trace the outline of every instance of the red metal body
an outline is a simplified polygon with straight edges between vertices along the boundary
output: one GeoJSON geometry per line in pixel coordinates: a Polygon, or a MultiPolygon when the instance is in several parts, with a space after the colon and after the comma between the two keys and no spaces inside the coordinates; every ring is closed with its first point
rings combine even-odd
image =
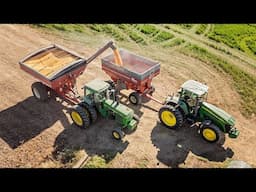
{"type": "Polygon", "coordinates": [[[102,70],[105,71],[115,83],[118,90],[125,89],[130,89],[138,92],[140,96],[144,96],[161,104],[163,103],[156,99],[150,95],[155,91],[152,85],[152,81],[154,77],[160,74],[160,65],[158,62],[142,57],[130,52],[120,48],[120,54],[123,61],[123,66],[119,66],[114,63],[114,54],[109,55],[102,59],[102,70]]]}
{"type": "Polygon", "coordinates": [[[76,53],[58,45],[51,45],[47,47],[38,50],[30,54],[23,59],[19,62],[20,66],[21,69],[25,71],[29,74],[37,79],[45,85],[52,91],[53,91],[58,94],[57,95],[74,104],[76,104],[80,102],[79,96],[75,88],[76,84],[76,80],[78,76],[82,75],[86,68],[86,66],[102,53],[108,48],[115,50],[117,48],[113,45],[113,41],[109,41],[109,42],[105,44],[102,48],[98,49],[93,55],[86,60],[81,56],[76,53]],[[59,71],[50,79],[29,67],[25,62],[31,58],[48,51],[54,48],[56,48],[60,50],[64,51],[77,57],[77,61],[73,64],[71,63],[68,67],[64,68],[60,71],[59,71]]]}
{"type": "Polygon", "coordinates": [[[154,73],[150,76],[142,80],[139,80],[135,79],[124,73],[120,73],[120,72],[109,68],[106,66],[102,66],[102,70],[104,70],[110,77],[114,82],[118,84],[120,82],[126,85],[126,89],[131,89],[138,92],[142,94],[146,94],[148,90],[152,89],[152,85],[151,85],[153,77],[157,76],[160,72],[160,70],[154,73]]]}
{"type": "Polygon", "coordinates": [[[58,94],[58,95],[72,103],[76,104],[80,102],[79,98],[76,95],[74,88],[76,84],[76,78],[81,75],[82,75],[86,68],[86,65],[82,65],[82,66],[76,69],[53,80],[50,80],[43,76],[37,73],[33,70],[23,65],[20,65],[20,68],[25,71],[32,76],[37,79],[52,90],[58,94]]]}

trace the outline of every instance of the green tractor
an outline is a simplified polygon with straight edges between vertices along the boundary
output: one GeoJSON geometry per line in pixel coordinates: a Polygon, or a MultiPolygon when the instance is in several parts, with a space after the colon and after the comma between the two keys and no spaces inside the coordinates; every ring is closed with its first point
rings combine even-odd
{"type": "Polygon", "coordinates": [[[237,138],[240,132],[234,127],[235,123],[235,119],[230,115],[221,109],[209,103],[205,102],[207,99],[208,88],[205,84],[192,80],[187,80],[181,87],[177,94],[172,96],[168,96],[165,102],[163,107],[160,108],[159,113],[159,118],[162,123],[167,127],[176,129],[181,127],[185,121],[190,122],[198,125],[200,133],[203,139],[211,143],[217,143],[223,145],[225,141],[225,133],[229,133],[228,134],[230,138],[237,138]]]}
{"type": "Polygon", "coordinates": [[[81,128],[88,128],[92,123],[96,122],[98,114],[105,118],[111,118],[116,120],[119,126],[112,131],[112,135],[115,139],[120,140],[125,136],[124,129],[128,129],[130,133],[135,130],[137,126],[138,120],[133,110],[122,104],[117,101],[115,91],[110,83],[97,79],[96,79],[84,85],[84,98],[82,98],[80,103],[72,108],[70,115],[75,125],[81,128]]]}

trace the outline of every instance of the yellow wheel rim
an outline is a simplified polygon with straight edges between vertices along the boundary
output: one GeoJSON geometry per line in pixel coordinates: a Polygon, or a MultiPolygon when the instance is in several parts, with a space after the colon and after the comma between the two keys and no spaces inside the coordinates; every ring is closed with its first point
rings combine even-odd
{"type": "Polygon", "coordinates": [[[209,128],[205,128],[203,131],[203,135],[206,140],[211,141],[215,141],[217,137],[215,132],[211,129],[209,128]]]}
{"type": "Polygon", "coordinates": [[[168,126],[172,126],[171,127],[176,125],[176,118],[174,114],[172,112],[168,111],[163,111],[161,115],[161,118],[164,123],[168,126]]]}
{"type": "Polygon", "coordinates": [[[80,126],[84,125],[83,124],[83,121],[80,115],[80,114],[75,111],[72,111],[71,116],[73,120],[75,123],[76,124],[80,126]]]}
{"type": "Polygon", "coordinates": [[[113,135],[115,139],[120,139],[120,135],[118,133],[114,131],[113,134],[113,135]]]}

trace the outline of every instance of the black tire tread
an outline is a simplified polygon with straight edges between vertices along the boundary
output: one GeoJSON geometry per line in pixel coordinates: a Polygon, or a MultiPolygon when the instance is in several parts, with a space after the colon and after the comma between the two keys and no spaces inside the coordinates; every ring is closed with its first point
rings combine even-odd
{"type": "Polygon", "coordinates": [[[183,116],[180,110],[177,107],[176,109],[171,106],[167,105],[166,105],[162,107],[161,107],[158,114],[159,116],[160,121],[168,128],[171,129],[177,129],[182,127],[183,123],[183,116]],[[167,125],[162,121],[161,116],[161,115],[163,111],[170,111],[174,114],[176,118],[176,122],[177,122],[175,126],[171,127],[167,125]]]}
{"type": "Polygon", "coordinates": [[[44,102],[49,99],[48,90],[46,86],[40,82],[34,82],[31,87],[32,92],[35,98],[39,100],[44,102]],[[40,98],[37,98],[33,90],[36,89],[37,89],[40,95],[40,98]]]}
{"type": "Polygon", "coordinates": [[[215,124],[211,123],[210,125],[204,125],[201,130],[201,134],[202,138],[206,141],[210,143],[215,143],[219,145],[223,145],[225,142],[225,135],[215,124]],[[203,133],[203,129],[207,127],[207,128],[211,128],[216,134],[218,139],[215,141],[211,142],[204,138],[203,134],[202,133],[203,133]]]}
{"type": "Polygon", "coordinates": [[[133,92],[129,95],[129,99],[130,103],[135,104],[133,105],[138,105],[142,103],[142,99],[139,93],[137,92],[133,92]],[[132,97],[133,96],[136,98],[137,102],[135,103],[132,102],[130,98],[132,97]]]}
{"type": "MultiPolygon", "coordinates": [[[[89,118],[87,113],[86,112],[81,106],[77,105],[75,105],[71,111],[70,115],[72,112],[72,111],[76,111],[81,117],[83,121],[83,125],[82,126],[78,126],[77,124],[77,126],[84,129],[88,128],[90,125],[90,118],[89,118]]],[[[71,118],[73,121],[72,117],[71,115],[71,118]]]]}

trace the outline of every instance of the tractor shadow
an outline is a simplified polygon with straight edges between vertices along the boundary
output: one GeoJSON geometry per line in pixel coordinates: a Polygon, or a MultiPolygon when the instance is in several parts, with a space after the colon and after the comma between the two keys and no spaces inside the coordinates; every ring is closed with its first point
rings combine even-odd
{"type": "Polygon", "coordinates": [[[51,99],[45,103],[37,101],[33,96],[31,96],[15,105],[4,110],[0,112],[0,136],[12,149],[16,148],[35,137],[58,121],[62,121],[61,122],[64,128],[70,126],[66,116],[62,110],[64,109],[68,110],[63,104],[53,99],[51,99]]]}
{"type": "Polygon", "coordinates": [[[95,156],[93,155],[103,156],[107,163],[113,159],[119,153],[121,154],[127,147],[129,143],[124,137],[123,141],[119,141],[115,140],[112,136],[112,131],[116,126],[115,120],[104,119],[98,115],[98,120],[87,129],[83,129],[76,127],[73,123],[68,129],[64,129],[64,131],[58,135],[55,141],[54,147],[55,149],[52,154],[55,159],[60,160],[65,164],[65,159],[59,157],[59,154],[63,152],[68,151],[84,150],[89,157],[95,156]]]}
{"type": "Polygon", "coordinates": [[[167,128],[158,121],[156,125],[153,129],[151,133],[151,138],[152,142],[159,150],[157,155],[157,159],[161,162],[170,167],[178,168],[181,163],[185,164],[186,159],[190,151],[191,152],[198,156],[205,158],[210,161],[221,162],[225,161],[227,158],[231,158],[235,153],[229,148],[225,149],[223,146],[219,146],[215,144],[211,144],[204,141],[198,133],[196,128],[188,125],[183,126],[180,130],[172,130],[167,128]]]}

